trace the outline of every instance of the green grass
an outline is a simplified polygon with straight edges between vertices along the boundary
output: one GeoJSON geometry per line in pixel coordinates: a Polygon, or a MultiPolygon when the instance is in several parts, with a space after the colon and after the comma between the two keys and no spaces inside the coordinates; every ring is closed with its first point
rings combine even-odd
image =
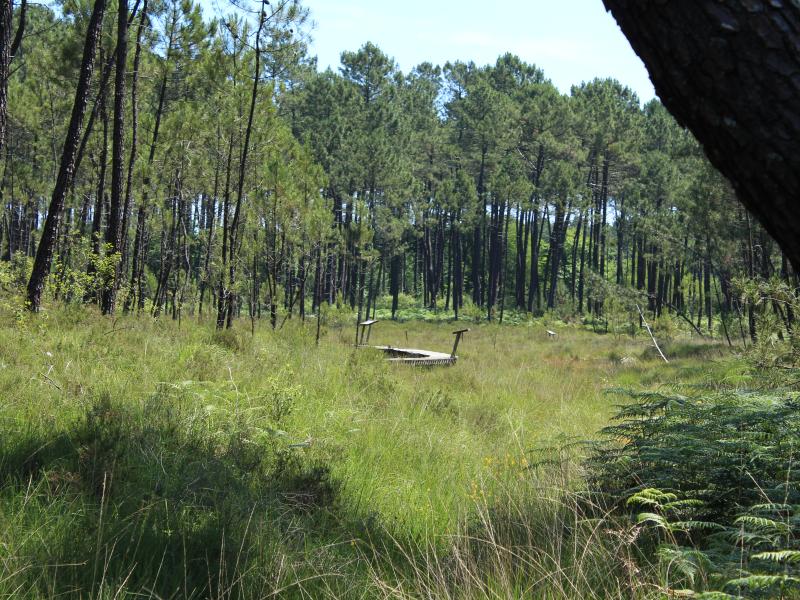
{"type": "MultiPolygon", "coordinates": [[[[541,321],[510,326],[473,325],[459,349],[459,362],[452,368],[418,369],[386,364],[377,353],[352,348],[355,332],[350,324],[324,326],[320,346],[315,345],[316,322],[289,321],[279,332],[257,323],[254,336],[243,319],[233,331],[215,332],[211,322],[123,317],[108,320],[87,309],[51,309],[36,317],[15,309],[9,300],[0,315],[0,597],[48,597],[259,598],[274,595],[294,597],[623,597],[649,595],[643,577],[632,572],[631,544],[582,518],[572,491],[580,485],[580,451],[570,443],[593,438],[615,412],[607,387],[644,385],[658,387],[688,380],[716,382],[741,376],[744,367],[720,347],[678,340],[679,356],[667,366],[647,352],[648,338],[616,337],[556,324],[558,337],[550,340],[541,321]]],[[[450,351],[453,323],[381,322],[373,331],[371,343],[450,351]]]]}

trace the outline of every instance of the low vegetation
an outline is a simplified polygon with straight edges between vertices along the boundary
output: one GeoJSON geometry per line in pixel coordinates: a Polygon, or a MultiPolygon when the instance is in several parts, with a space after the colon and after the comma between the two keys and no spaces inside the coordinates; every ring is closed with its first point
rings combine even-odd
{"type": "Polygon", "coordinates": [[[606,436],[623,444],[601,445],[592,459],[593,489],[601,494],[602,506],[613,506],[618,512],[629,513],[636,523],[631,529],[641,550],[658,558],[660,580],[671,589],[685,589],[684,595],[720,600],[738,598],[796,598],[800,589],[800,549],[797,538],[800,515],[797,468],[798,392],[783,389],[736,391],[730,382],[721,382],[699,397],[653,392],[635,394],[636,402],[624,407],[617,416],[618,423],[603,430],[606,436]]]}
{"type": "MultiPolygon", "coordinates": [[[[681,381],[742,383],[748,369],[724,347],[679,336],[664,349],[677,355],[668,365],[649,350],[649,338],[595,333],[590,328],[544,319],[508,326],[475,324],[460,348],[460,363],[444,370],[389,367],[377,353],[353,348],[352,316],[329,314],[317,347],[315,322],[290,319],[278,332],[264,326],[217,331],[214,323],[105,317],[76,306],[32,315],[7,298],[0,313],[0,415],[4,432],[0,447],[0,597],[50,597],[257,598],[275,595],[294,597],[647,597],[661,592],[658,565],[643,555],[624,515],[610,514],[611,504],[585,493],[585,446],[618,410],[609,388],[639,386],[662,391],[681,381]]],[[[380,323],[371,341],[447,350],[453,342],[449,323],[380,323]]],[[[616,495],[630,486],[603,484],[616,495]]]]}

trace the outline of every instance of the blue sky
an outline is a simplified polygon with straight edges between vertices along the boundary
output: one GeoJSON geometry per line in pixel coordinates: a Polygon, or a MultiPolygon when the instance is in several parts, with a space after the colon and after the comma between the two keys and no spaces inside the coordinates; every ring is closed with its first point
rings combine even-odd
{"type": "Polygon", "coordinates": [[[606,13],[601,0],[497,0],[493,3],[470,0],[408,0],[388,2],[383,0],[306,0],[302,3],[310,9],[313,22],[311,54],[318,56],[320,69],[328,67],[338,69],[340,53],[344,50],[355,50],[369,40],[394,58],[402,70],[407,71],[424,60],[443,65],[448,60],[473,60],[479,64],[493,63],[499,55],[509,51],[540,67],[561,91],[568,93],[571,85],[598,77],[613,77],[632,88],[644,103],[656,96],[645,69],[610,15],[606,13]]]}

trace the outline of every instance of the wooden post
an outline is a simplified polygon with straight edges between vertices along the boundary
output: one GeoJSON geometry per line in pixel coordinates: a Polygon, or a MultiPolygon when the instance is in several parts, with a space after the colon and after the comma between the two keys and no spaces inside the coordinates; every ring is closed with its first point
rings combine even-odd
{"type": "Polygon", "coordinates": [[[451,355],[451,358],[455,358],[458,345],[462,335],[471,330],[468,328],[455,331],[452,333],[456,336],[455,339],[454,344],[451,355]]]}
{"type": "Polygon", "coordinates": [[[357,334],[356,339],[357,345],[364,345],[365,341],[365,333],[366,335],[366,343],[368,343],[371,332],[371,326],[379,321],[375,319],[371,319],[373,320],[368,320],[358,323],[357,328],[357,334]]]}

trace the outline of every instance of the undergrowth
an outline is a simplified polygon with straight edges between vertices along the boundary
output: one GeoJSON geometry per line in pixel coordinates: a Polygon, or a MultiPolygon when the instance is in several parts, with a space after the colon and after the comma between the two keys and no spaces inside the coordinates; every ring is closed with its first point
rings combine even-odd
{"type": "MultiPolygon", "coordinates": [[[[676,381],[738,380],[744,370],[739,361],[712,344],[675,340],[692,348],[667,366],[643,353],[647,343],[641,336],[598,335],[550,317],[515,326],[476,323],[459,346],[459,361],[454,368],[419,370],[390,367],[378,354],[353,349],[353,315],[331,307],[316,345],[316,323],[290,320],[277,332],[261,324],[216,333],[211,320],[159,321],[130,315],[108,320],[82,307],[49,308],[34,318],[6,298],[0,310],[0,598],[501,598],[651,598],[662,594],[658,566],[643,550],[642,526],[607,505],[605,497],[584,494],[585,450],[578,442],[592,437],[613,415],[613,400],[603,391],[610,386],[645,385],[656,390],[676,381]]],[[[381,323],[372,334],[372,343],[448,350],[452,343],[450,323],[381,323]]]]}
{"type": "Polygon", "coordinates": [[[800,503],[798,449],[800,438],[800,393],[772,388],[772,391],[703,390],[698,396],[659,392],[626,393],[635,401],[620,408],[616,423],[604,429],[607,441],[597,446],[590,464],[593,498],[617,514],[628,515],[645,555],[657,557],[660,569],[659,580],[666,593],[709,599],[800,597],[800,503]]]}

